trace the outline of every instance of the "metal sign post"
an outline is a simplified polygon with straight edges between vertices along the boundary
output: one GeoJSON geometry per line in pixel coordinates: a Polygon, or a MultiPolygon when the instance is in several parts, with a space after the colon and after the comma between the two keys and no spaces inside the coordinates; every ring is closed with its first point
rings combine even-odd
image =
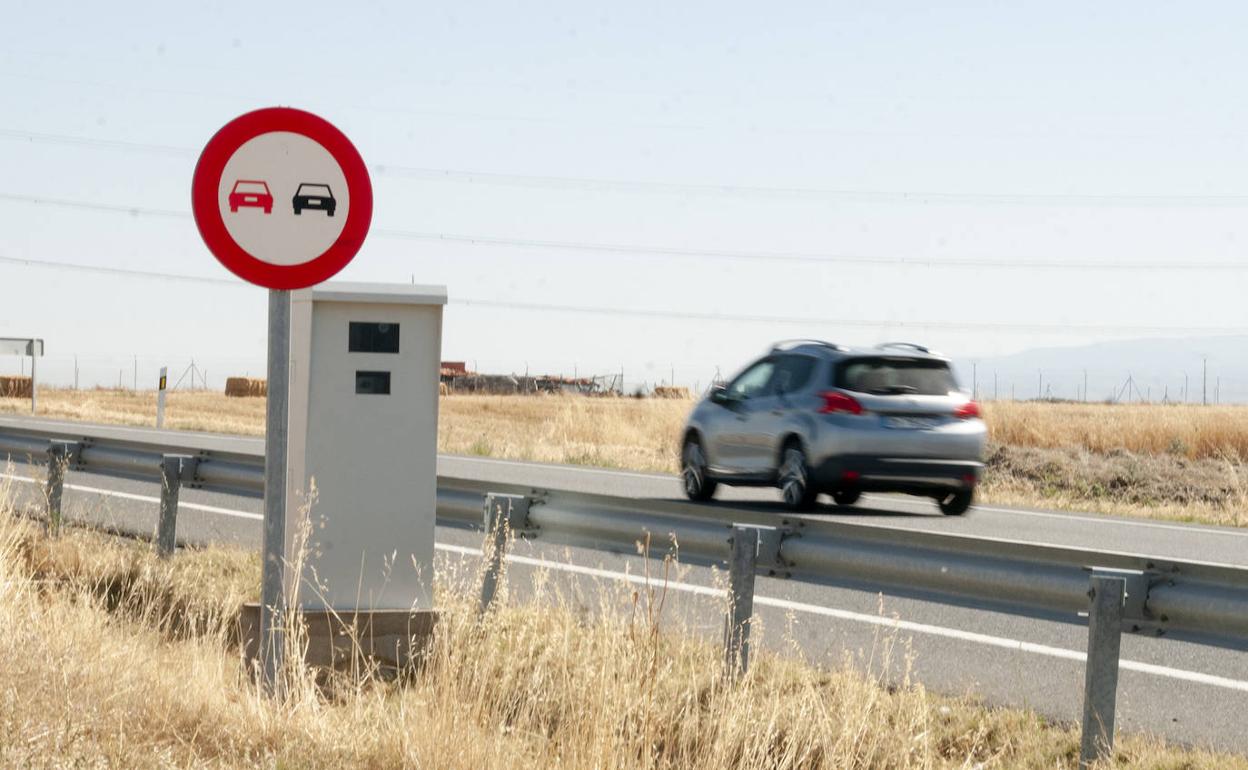
{"type": "Polygon", "coordinates": [[[288,432],[289,425],[290,291],[274,289],[269,291],[267,386],[265,454],[264,523],[262,553],[262,576],[260,618],[261,668],[264,683],[271,692],[277,692],[283,662],[286,598],[284,590],[285,528],[287,492],[288,432]]]}
{"type": "Polygon", "coordinates": [[[166,397],[167,379],[167,367],[161,367],[159,381],[156,426],[159,429],[163,428],[164,417],[166,397]]]}
{"type": "Polygon", "coordinates": [[[31,358],[31,413],[35,415],[37,407],[37,360],[38,356],[35,355],[35,340],[31,340],[28,345],[28,351],[31,358]]]}

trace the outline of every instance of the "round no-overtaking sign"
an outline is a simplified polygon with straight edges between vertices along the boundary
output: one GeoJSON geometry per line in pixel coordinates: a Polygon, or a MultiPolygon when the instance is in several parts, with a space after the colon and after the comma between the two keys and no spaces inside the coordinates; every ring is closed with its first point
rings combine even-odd
{"type": "Polygon", "coordinates": [[[192,206],[196,224],[207,247],[225,267],[244,280],[272,289],[298,289],[325,281],[345,267],[360,249],[370,226],[373,202],[370,178],[361,156],[345,135],[323,118],[292,108],[266,108],[242,115],[221,128],[204,148],[195,170],[192,187],[192,206]]]}

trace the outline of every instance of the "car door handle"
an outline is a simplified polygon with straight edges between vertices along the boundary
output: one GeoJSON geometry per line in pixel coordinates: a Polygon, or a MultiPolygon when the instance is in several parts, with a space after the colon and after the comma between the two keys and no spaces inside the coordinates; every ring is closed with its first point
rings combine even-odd
{"type": "Polygon", "coordinates": [[[781,416],[785,414],[785,410],[779,409],[772,409],[771,413],[776,416],[781,416]]]}

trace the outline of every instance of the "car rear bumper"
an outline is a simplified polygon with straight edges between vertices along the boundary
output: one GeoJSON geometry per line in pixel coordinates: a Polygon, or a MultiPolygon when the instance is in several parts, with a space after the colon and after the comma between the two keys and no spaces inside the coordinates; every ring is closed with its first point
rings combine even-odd
{"type": "Polygon", "coordinates": [[[984,465],[980,461],[903,457],[883,457],[863,455],[843,455],[826,459],[812,470],[813,479],[820,488],[829,490],[842,488],[873,492],[905,492],[915,494],[933,494],[954,490],[973,488],[981,477],[984,465]]]}

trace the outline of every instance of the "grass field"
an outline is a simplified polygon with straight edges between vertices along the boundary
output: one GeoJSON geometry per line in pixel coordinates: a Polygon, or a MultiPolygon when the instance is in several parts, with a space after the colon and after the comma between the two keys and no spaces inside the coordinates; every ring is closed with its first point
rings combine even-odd
{"type": "MultiPolygon", "coordinates": [[[[722,678],[719,653],[664,611],[661,580],[635,591],[610,584],[561,590],[545,575],[535,577],[532,601],[510,603],[478,622],[470,591],[477,577],[468,569],[439,568],[436,596],[443,615],[426,662],[397,681],[340,679],[322,691],[299,665],[288,670],[289,698],[280,702],[263,698],[246,674],[233,639],[234,619],[243,600],[254,600],[260,573],[255,555],[224,548],[181,551],[171,560],[158,560],[147,545],[72,528],[53,542],[28,520],[16,518],[8,491],[0,484],[0,656],[0,767],[436,768],[440,770],[509,768],[664,769],[703,767],[775,770],[954,768],[1074,768],[1079,738],[1070,725],[1052,724],[1027,711],[986,708],[969,699],[935,696],[907,678],[905,645],[885,636],[859,659],[810,663],[758,652],[748,677],[733,687],[722,678]],[[902,672],[886,681],[870,673],[889,669],[902,672]]],[[[1170,747],[1147,737],[1120,734],[1112,767],[1248,769],[1243,758],[1170,747]]]]}
{"type": "MultiPolygon", "coordinates": [[[[1077,404],[996,402],[984,406],[992,440],[988,473],[980,491],[982,501],[1244,526],[1248,526],[1248,407],[1077,404]]],[[[679,430],[693,403],[687,400],[465,395],[441,398],[439,430],[440,452],[671,473],[677,471],[679,430]]],[[[263,432],[264,399],[228,398],[216,393],[174,393],[169,396],[165,424],[176,429],[259,435],[263,432]]],[[[41,390],[40,414],[50,417],[134,425],[153,425],[156,394],[148,392],[41,390]]],[[[0,412],[24,413],[28,402],[0,398],[0,412]]]]}

